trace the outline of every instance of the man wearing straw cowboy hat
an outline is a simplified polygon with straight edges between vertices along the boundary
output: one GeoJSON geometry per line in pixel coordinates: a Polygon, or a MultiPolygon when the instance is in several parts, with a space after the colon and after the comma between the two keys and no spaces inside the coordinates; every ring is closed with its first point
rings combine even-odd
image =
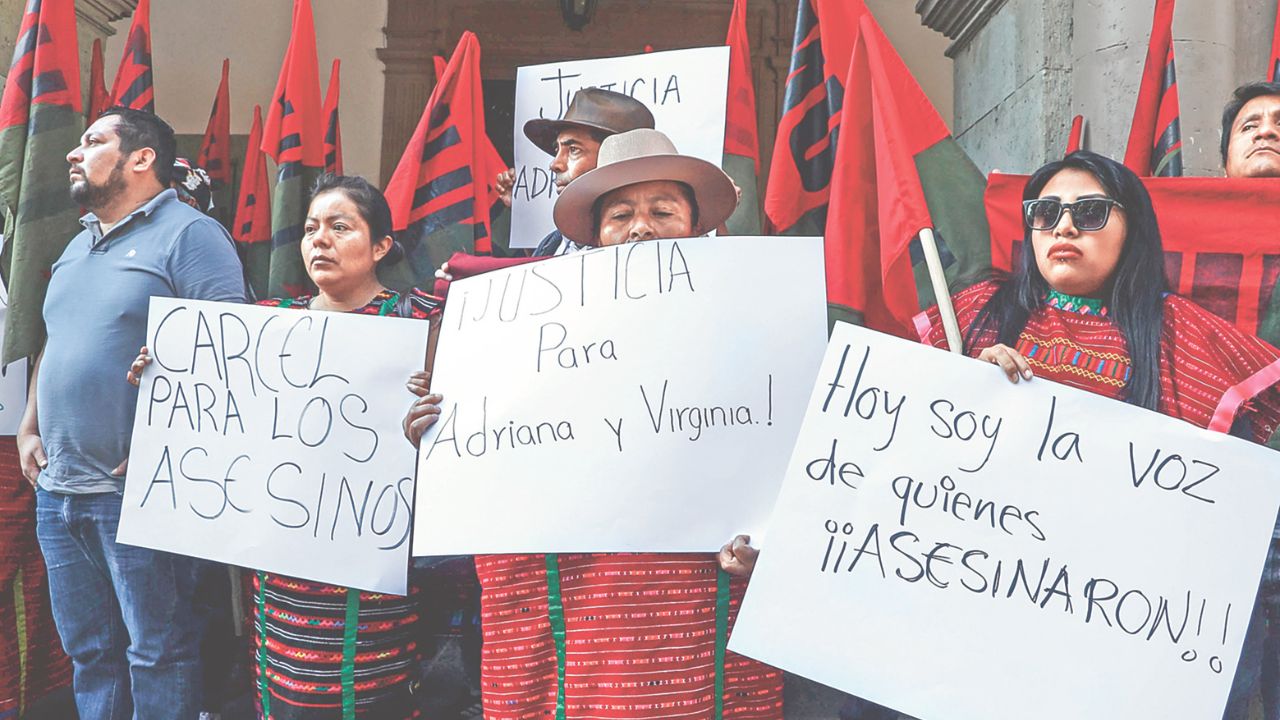
{"type": "MultiPolygon", "coordinates": [[[[734,611],[743,596],[756,553],[740,535],[718,553],[507,555],[476,556],[476,569],[482,588],[484,646],[481,683],[486,711],[500,708],[502,717],[528,716],[554,709],[558,695],[577,715],[619,717],[712,717],[719,703],[723,715],[775,720],[782,719],[782,672],[724,649],[734,611]],[[555,647],[550,611],[553,604],[571,649],[564,663],[545,648],[555,647]],[[511,662],[509,652],[519,647],[523,662],[511,662]],[[670,652],[671,638],[679,638],[682,652],[670,652]]],[[[564,235],[594,246],[698,236],[722,224],[737,205],[735,186],[721,169],[704,160],[679,154],[669,138],[655,130],[639,129],[605,138],[599,149],[598,166],[567,185],[553,209],[556,226],[564,235]]],[[[414,443],[439,414],[439,395],[422,397],[405,420],[406,433],[414,443]]]]}
{"type": "MultiPolygon", "coordinates": [[[[562,193],[571,181],[596,167],[598,152],[604,139],[615,134],[643,128],[654,128],[654,116],[642,103],[624,94],[598,88],[584,88],[575,93],[563,117],[558,120],[536,118],[524,123],[524,133],[534,144],[552,157],[549,168],[553,174],[556,186],[562,193]]],[[[534,253],[538,257],[567,254],[581,248],[555,230],[542,239],[534,253]]],[[[504,202],[510,207],[514,170],[507,170],[497,177],[497,188],[504,202]]]]}

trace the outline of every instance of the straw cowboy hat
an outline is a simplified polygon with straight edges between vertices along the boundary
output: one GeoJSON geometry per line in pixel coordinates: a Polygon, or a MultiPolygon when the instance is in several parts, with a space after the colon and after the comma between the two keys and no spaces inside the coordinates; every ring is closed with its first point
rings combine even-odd
{"type": "Polygon", "coordinates": [[[699,158],[679,154],[670,139],[658,130],[639,129],[607,137],[601,144],[597,167],[583,174],[568,184],[557,199],[553,213],[555,224],[566,237],[583,244],[599,244],[592,218],[594,202],[610,191],[626,186],[647,181],[675,181],[684,183],[692,188],[698,209],[700,227],[708,230],[717,228],[730,216],[738,202],[732,181],[719,167],[699,158]]]}
{"type": "Polygon", "coordinates": [[[523,129],[525,134],[535,145],[552,156],[556,155],[556,143],[559,133],[568,128],[576,127],[594,129],[610,134],[620,133],[642,128],[653,128],[655,124],[654,117],[648,108],[640,102],[624,94],[597,88],[583,88],[575,93],[562,119],[556,120],[537,118],[527,121],[523,129]]]}

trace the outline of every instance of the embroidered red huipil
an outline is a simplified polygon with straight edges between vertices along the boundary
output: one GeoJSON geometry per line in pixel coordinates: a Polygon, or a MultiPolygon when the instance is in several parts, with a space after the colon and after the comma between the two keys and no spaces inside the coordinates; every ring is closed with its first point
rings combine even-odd
{"type": "MultiPolygon", "coordinates": [[[[1260,443],[1268,440],[1280,422],[1280,351],[1259,339],[1242,333],[1232,325],[1183,298],[1170,293],[1165,300],[1160,352],[1160,412],[1212,430],[1228,432],[1241,414],[1249,420],[1248,438],[1260,443]]],[[[1027,358],[1037,376],[1113,398],[1121,398],[1130,373],[1130,353],[1116,323],[1105,312],[1067,302],[1057,295],[1030,318],[1019,337],[1016,349],[1027,358]]],[[[977,316],[999,285],[986,281],[956,294],[953,299],[962,334],[966,336],[977,316]]],[[[942,348],[947,347],[936,306],[915,318],[922,342],[942,348]]],[[[997,341],[994,330],[971,342],[966,354],[974,357],[997,341]]]]}

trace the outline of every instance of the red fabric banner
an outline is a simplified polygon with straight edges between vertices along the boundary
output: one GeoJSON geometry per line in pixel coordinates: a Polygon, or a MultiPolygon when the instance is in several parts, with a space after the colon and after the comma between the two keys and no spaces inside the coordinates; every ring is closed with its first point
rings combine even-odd
{"type": "MultiPolygon", "coordinates": [[[[1231,323],[1243,332],[1256,336],[1280,274],[1280,237],[1271,231],[1280,202],[1280,179],[1170,178],[1144,178],[1160,223],[1165,255],[1165,271],[1171,289],[1231,323]]],[[[1008,272],[1021,251],[1024,234],[1020,200],[1028,176],[993,173],[989,178],[984,202],[992,236],[992,265],[1008,272]]]]}
{"type": "Polygon", "coordinates": [[[115,105],[154,112],[154,87],[152,71],[150,12],[150,0],[140,0],[135,11],[120,63],[114,81],[111,94],[115,105]]]}
{"type": "Polygon", "coordinates": [[[341,133],[339,120],[340,72],[340,59],[334,59],[331,70],[328,88],[325,95],[322,112],[324,120],[324,163],[325,171],[337,175],[343,174],[341,133]]]}
{"type": "Polygon", "coordinates": [[[836,153],[825,239],[827,287],[829,302],[863,313],[867,326],[910,338],[912,317],[920,311],[909,252],[910,243],[922,229],[933,226],[914,156],[949,136],[949,131],[870,13],[861,17],[844,88],[840,141],[836,153]]]}
{"type": "Polygon", "coordinates": [[[867,12],[862,0],[799,0],[792,56],[785,88],[783,108],[775,141],[765,202],[765,213],[772,228],[781,234],[791,231],[810,213],[814,213],[813,223],[818,231],[825,222],[836,152],[835,142],[843,103],[843,84],[848,68],[859,18],[867,12]]]}
{"type": "Polygon", "coordinates": [[[1141,176],[1181,177],[1182,171],[1180,125],[1172,33],[1174,0],[1156,0],[1155,12],[1149,45],[1125,154],[1124,164],[1141,176]]]}
{"type": "Polygon", "coordinates": [[[82,107],[75,14],[72,0],[28,0],[17,36],[14,57],[0,97],[0,130],[27,124],[31,105],[42,103],[68,106],[79,113],[82,107]]]}
{"type": "Polygon", "coordinates": [[[232,227],[232,236],[236,241],[248,243],[264,242],[271,240],[270,194],[265,156],[261,148],[263,129],[260,106],[255,105],[253,121],[243,165],[234,221],[232,227]]]}
{"type": "Polygon", "coordinates": [[[754,158],[756,174],[760,169],[760,159],[755,97],[752,76],[750,46],[746,23],[746,0],[734,0],[726,42],[731,49],[730,55],[724,153],[754,158]]]}
{"type": "Polygon", "coordinates": [[[468,30],[462,36],[433,91],[413,135],[385,189],[392,211],[394,228],[399,231],[421,221],[429,231],[457,223],[473,225],[476,253],[491,253],[490,226],[490,209],[497,200],[493,179],[505,167],[485,133],[484,109],[480,70],[480,45],[475,35],[468,30]]]}
{"type": "Polygon", "coordinates": [[[229,99],[229,59],[223,59],[221,79],[209,119],[195,164],[206,171],[216,188],[227,185],[232,181],[230,156],[231,144],[229,99]]]}
{"type": "Polygon", "coordinates": [[[261,147],[276,163],[301,162],[304,166],[319,168],[324,166],[323,132],[314,23],[310,0],[294,0],[291,36],[265,122],[261,147]]]}
{"type": "Polygon", "coordinates": [[[98,118],[100,114],[111,106],[111,96],[105,84],[104,69],[104,59],[101,39],[95,39],[92,48],[90,76],[89,102],[87,117],[89,125],[98,118]]]}

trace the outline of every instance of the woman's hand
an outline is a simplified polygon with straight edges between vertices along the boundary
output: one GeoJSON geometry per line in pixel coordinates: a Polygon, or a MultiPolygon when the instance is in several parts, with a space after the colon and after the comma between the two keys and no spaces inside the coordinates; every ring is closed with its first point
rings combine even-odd
{"type": "Polygon", "coordinates": [[[140,385],[140,380],[144,369],[151,361],[147,346],[140,347],[139,354],[131,366],[127,374],[126,378],[128,382],[136,387],[140,385]]]}
{"type": "Polygon", "coordinates": [[[1013,348],[1003,344],[996,344],[981,351],[977,359],[998,365],[1002,368],[1010,381],[1016,384],[1021,379],[1031,380],[1033,376],[1032,370],[1026,358],[1013,348]]]}
{"type": "Polygon", "coordinates": [[[418,398],[410,407],[402,423],[405,436],[416,449],[419,445],[422,434],[439,419],[441,410],[439,405],[443,399],[440,394],[430,394],[430,371],[418,371],[411,374],[407,383],[407,389],[418,398]]]}
{"type": "Polygon", "coordinates": [[[758,550],[750,546],[750,536],[744,535],[738,535],[730,542],[725,544],[721,549],[718,556],[719,566],[726,572],[735,576],[749,578],[753,572],[758,554],[758,550]]]}
{"type": "Polygon", "coordinates": [[[449,271],[449,264],[446,260],[435,272],[435,278],[438,280],[442,280],[448,282],[452,282],[454,278],[449,271]]]}

